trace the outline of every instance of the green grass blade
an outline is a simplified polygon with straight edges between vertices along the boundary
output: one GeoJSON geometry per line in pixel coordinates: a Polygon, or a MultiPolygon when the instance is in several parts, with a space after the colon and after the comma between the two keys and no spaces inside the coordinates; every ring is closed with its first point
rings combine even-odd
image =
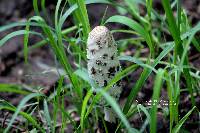
{"type": "Polygon", "coordinates": [[[50,19],[46,9],[47,9],[45,5],[46,1],[47,0],[41,0],[41,7],[43,12],[46,19],[50,19]]]}
{"type": "Polygon", "coordinates": [[[138,111],[141,111],[139,110],[143,111],[146,116],[149,123],[151,122],[151,116],[148,111],[142,104],[138,104],[137,107],[138,111]]]}
{"type": "Polygon", "coordinates": [[[177,21],[178,29],[180,29],[181,23],[181,0],[176,0],[177,2],[177,21]]]}
{"type": "Polygon", "coordinates": [[[168,0],[162,0],[162,2],[167,18],[167,20],[169,25],[168,27],[172,36],[175,41],[174,57],[174,64],[176,64],[178,57],[177,59],[178,54],[180,56],[182,52],[181,40],[180,35],[180,28],[179,30],[176,24],[175,18],[174,18],[172,10],[170,5],[170,1],[168,0]]]}
{"type": "MultiPolygon", "coordinates": [[[[0,47],[4,45],[6,42],[12,38],[17,36],[26,34],[28,32],[25,30],[17,30],[19,31],[15,31],[9,34],[8,34],[0,40],[0,47]]],[[[30,31],[29,34],[32,34],[37,35],[41,37],[42,37],[40,33],[36,32],[34,32],[30,31]]]]}
{"type": "MultiPolygon", "coordinates": [[[[43,40],[36,43],[31,46],[28,47],[29,50],[35,49],[43,46],[48,43],[49,40],[47,39],[43,39],[43,40]]],[[[67,34],[72,32],[73,31],[77,30],[78,27],[77,26],[74,26],[70,27],[66,29],[63,30],[62,33],[63,36],[67,34]]]]}
{"type": "Polygon", "coordinates": [[[150,54],[154,55],[154,50],[151,38],[149,34],[146,30],[146,29],[141,26],[140,24],[133,20],[125,16],[116,15],[114,16],[113,16],[107,19],[106,22],[106,23],[113,22],[123,24],[129,27],[137,32],[144,38],[148,45],[150,50],[150,54]]]}
{"type": "MultiPolygon", "coordinates": [[[[73,87],[78,95],[81,101],[82,97],[82,91],[79,85],[78,81],[77,76],[73,74],[73,70],[69,62],[66,54],[65,51],[62,38],[62,29],[61,31],[62,26],[58,24],[57,26],[56,24],[56,30],[57,40],[58,38],[57,42],[53,42],[53,39],[51,45],[53,47],[54,51],[58,57],[58,58],[63,66],[65,70],[68,75],[70,80],[72,83],[73,87]]],[[[43,29],[47,31],[47,33],[45,34],[49,34],[51,32],[50,29],[43,29]]],[[[57,8],[59,7],[59,3],[58,3],[57,7],[57,8]]],[[[52,35],[49,37],[51,38],[54,36],[52,35]]],[[[57,12],[56,14],[58,14],[57,12]]],[[[60,21],[59,19],[58,21],[60,21]]]]}
{"type": "MultiPolygon", "coordinates": [[[[195,101],[193,93],[193,84],[191,83],[192,79],[191,74],[190,76],[189,70],[188,68],[184,68],[183,71],[186,81],[187,86],[191,97],[191,101],[194,107],[195,103],[195,101]]],[[[182,55],[180,64],[178,65],[180,66],[184,65],[188,65],[189,67],[188,55],[187,57],[187,52],[189,48],[190,42],[191,44],[193,37],[194,39],[194,35],[195,34],[191,35],[187,42],[185,47],[184,48],[182,55]]]]}
{"type": "Polygon", "coordinates": [[[39,97],[43,96],[43,94],[37,93],[33,93],[26,96],[26,97],[22,99],[16,110],[11,119],[7,127],[4,131],[4,133],[7,133],[11,127],[11,126],[16,118],[20,111],[29,100],[35,97],[39,97]]]}
{"type": "Polygon", "coordinates": [[[0,84],[0,92],[8,92],[18,94],[27,95],[31,93],[32,92],[26,91],[28,90],[23,90],[23,87],[19,85],[9,84],[0,84]]]}
{"type": "Polygon", "coordinates": [[[195,37],[192,41],[193,44],[197,51],[200,52],[200,44],[195,37]]]}
{"type": "Polygon", "coordinates": [[[38,6],[38,0],[33,0],[33,7],[35,12],[37,16],[40,16],[40,14],[38,6]]]}
{"type": "Polygon", "coordinates": [[[55,27],[59,26],[58,25],[59,17],[58,18],[59,14],[59,11],[62,0],[58,0],[57,4],[56,4],[55,17],[55,27]]]}
{"type": "Polygon", "coordinates": [[[166,82],[167,86],[167,92],[169,100],[169,105],[170,119],[170,133],[172,132],[172,129],[174,121],[177,117],[178,113],[179,112],[175,111],[175,108],[174,108],[176,104],[176,100],[174,94],[174,88],[171,77],[170,76],[168,73],[165,73],[165,77],[167,78],[166,82]]]}
{"type": "Polygon", "coordinates": [[[51,123],[51,119],[48,107],[47,101],[44,99],[43,103],[44,109],[44,116],[46,120],[48,126],[49,132],[53,131],[53,128],[51,123]]]}
{"type": "Polygon", "coordinates": [[[139,9],[139,1],[135,0],[125,0],[125,2],[128,7],[129,9],[130,7],[130,11],[129,11],[133,16],[135,18],[144,25],[149,23],[148,22],[145,18],[144,18],[140,16],[139,9]]]}
{"type": "Polygon", "coordinates": [[[149,18],[149,22],[151,18],[152,6],[153,0],[146,0],[147,13],[149,18]]]}
{"type": "MultiPolygon", "coordinates": [[[[135,85],[133,87],[128,97],[124,107],[123,111],[125,114],[128,113],[129,110],[131,106],[133,101],[140,90],[144,84],[146,80],[151,73],[152,71],[148,69],[145,68],[142,73],[140,77],[137,81],[135,85]]],[[[153,67],[155,67],[168,53],[172,50],[174,46],[173,43],[172,44],[166,47],[155,60],[152,66],[153,67]]]]}
{"type": "MultiPolygon", "coordinates": [[[[33,124],[33,126],[42,131],[43,130],[41,126],[39,125],[37,120],[29,114],[25,113],[27,112],[20,111],[19,114],[20,115],[26,119],[32,124],[33,124]]],[[[0,100],[0,110],[6,110],[14,112],[16,112],[17,108],[16,110],[16,107],[3,100],[0,100]]]]}
{"type": "Polygon", "coordinates": [[[144,67],[142,68],[146,68],[150,69],[150,70],[155,72],[156,74],[157,72],[157,70],[153,67],[150,65],[144,63],[140,60],[134,57],[128,56],[119,56],[119,58],[118,56],[119,60],[128,61],[132,62],[138,65],[144,67]]]}
{"type": "MultiPolygon", "coordinates": [[[[26,26],[25,31],[26,31],[24,35],[24,42],[23,40],[24,44],[23,42],[24,46],[24,55],[25,63],[28,63],[28,49],[29,51],[28,46],[28,41],[29,35],[31,31],[30,30],[30,25],[31,21],[35,21],[37,22],[44,21],[42,20],[44,19],[39,16],[34,16],[30,18],[26,24],[26,26]]],[[[46,25],[41,25],[44,26],[46,25]]]]}
{"type": "Polygon", "coordinates": [[[173,127],[172,133],[178,133],[181,127],[191,114],[196,108],[197,110],[197,108],[195,105],[184,117],[180,120],[174,128],[173,127]]]}
{"type": "MultiPolygon", "coordinates": [[[[74,23],[77,25],[75,26],[80,26],[81,21],[81,17],[79,9],[76,10],[72,13],[74,21],[74,23]]],[[[76,4],[76,0],[68,0],[70,7],[71,7],[76,4]]]]}
{"type": "Polygon", "coordinates": [[[84,132],[84,128],[85,116],[84,118],[87,107],[87,104],[89,100],[92,95],[92,90],[89,90],[83,101],[82,105],[81,118],[81,122],[80,123],[81,127],[81,131],[84,132]]]}
{"type": "Polygon", "coordinates": [[[85,0],[77,0],[78,7],[80,11],[79,10],[81,21],[82,19],[83,33],[85,34],[83,34],[86,40],[88,35],[88,34],[90,31],[90,25],[87,12],[86,5],[84,1],[85,0]]]}
{"type": "MultiPolygon", "coordinates": [[[[60,20],[59,25],[62,26],[70,14],[72,14],[77,8],[78,10],[78,5],[76,4],[72,6],[63,14],[63,15],[60,20]]],[[[100,3],[105,4],[110,4],[112,3],[107,0],[86,0],[85,3],[86,4],[100,3]]]]}
{"type": "MultiPolygon", "coordinates": [[[[27,25],[27,22],[15,22],[8,24],[0,27],[0,32],[3,32],[12,28],[19,27],[23,27],[27,25]]],[[[33,22],[29,24],[32,26],[40,27],[43,25],[38,25],[40,24],[36,23],[33,22]]]]}
{"type": "Polygon", "coordinates": [[[151,110],[151,117],[150,128],[150,132],[152,133],[156,133],[157,121],[157,106],[159,102],[160,92],[162,85],[164,73],[165,71],[161,69],[159,69],[154,82],[153,94],[152,98],[152,102],[153,104],[151,110]]]}
{"type": "Polygon", "coordinates": [[[24,46],[24,57],[25,63],[28,63],[28,41],[30,28],[30,24],[29,23],[31,22],[28,21],[25,29],[26,33],[24,35],[24,42],[23,40],[24,44],[23,42],[24,46]]]}
{"type": "MultiPolygon", "coordinates": [[[[194,26],[194,27],[189,29],[188,31],[181,35],[181,39],[183,40],[192,35],[192,34],[196,34],[200,29],[200,23],[198,23],[198,24],[194,26]]],[[[192,42],[193,42],[194,47],[200,52],[200,44],[198,42],[196,38],[193,38],[192,42]]]]}

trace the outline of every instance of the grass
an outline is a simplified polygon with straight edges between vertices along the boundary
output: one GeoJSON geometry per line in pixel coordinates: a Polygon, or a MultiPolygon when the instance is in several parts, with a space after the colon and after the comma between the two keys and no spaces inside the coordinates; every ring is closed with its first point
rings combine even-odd
{"type": "Polygon", "coordinates": [[[175,0],[171,2],[169,0],[162,0],[162,7],[165,14],[161,14],[153,8],[153,0],[124,0],[122,5],[115,1],[109,0],[67,0],[69,1],[58,0],[55,9],[53,27],[46,19],[50,16],[46,11],[45,0],[33,0],[33,7],[36,14],[24,22],[16,22],[0,27],[0,32],[17,27],[21,27],[25,30],[18,30],[8,34],[0,40],[0,48],[10,39],[20,35],[24,35],[24,57],[25,63],[29,63],[29,52],[45,45],[49,45],[58,62],[62,67],[65,73],[59,73],[58,85],[50,95],[49,97],[45,96],[42,91],[33,89],[28,90],[20,84],[4,84],[0,83],[0,92],[23,95],[24,97],[16,108],[8,101],[0,100],[0,110],[5,110],[9,111],[13,114],[6,125],[6,129],[1,129],[5,133],[14,128],[14,124],[19,115],[23,117],[27,123],[23,125],[16,125],[31,132],[66,132],[67,126],[72,126],[74,132],[95,132],[93,127],[98,125],[102,121],[105,132],[109,132],[109,128],[103,119],[103,115],[99,107],[98,102],[102,96],[113,109],[117,116],[118,120],[115,132],[120,132],[124,131],[131,132],[144,132],[147,130],[152,133],[157,133],[157,113],[165,110],[159,108],[159,101],[162,90],[167,92],[169,102],[169,106],[165,107],[170,111],[165,119],[169,120],[169,133],[187,132],[187,129],[181,129],[192,114],[198,114],[200,109],[196,105],[195,94],[199,95],[200,70],[191,65],[189,61],[189,53],[191,47],[199,52],[200,50],[200,45],[195,35],[200,29],[200,23],[192,27],[185,11],[181,6],[181,0],[175,0]],[[124,68],[104,88],[92,89],[93,87],[97,88],[95,83],[88,76],[86,65],[87,61],[86,54],[86,45],[88,34],[91,30],[90,19],[87,9],[87,4],[105,4],[115,8],[119,7],[126,11],[126,15],[119,14],[106,18],[107,7],[102,19],[99,23],[103,25],[112,25],[116,23],[127,28],[112,30],[113,33],[131,34],[135,36],[133,37],[117,40],[119,52],[124,53],[131,44],[138,48],[134,55],[129,56],[119,55],[119,60],[131,65],[124,68]],[[142,69],[140,76],[136,77],[137,81],[133,86],[123,105],[119,105],[119,102],[109,95],[108,90],[118,81],[134,73],[137,69],[142,69]],[[158,101],[150,106],[135,103],[136,98],[149,77],[153,77],[154,81],[153,94],[151,100],[158,101]],[[182,103],[180,98],[183,94],[184,87],[186,87],[186,93],[191,98],[187,101],[192,104],[191,108],[184,107],[188,112],[185,115],[180,117],[180,109],[179,107],[182,103]],[[146,120],[141,122],[143,123],[140,128],[134,126],[129,120],[139,114],[141,118],[145,114],[146,120]],[[29,47],[29,38],[30,34],[41,37],[41,41],[29,47]],[[64,28],[64,23],[69,20],[69,16],[72,16],[74,25],[70,27],[64,28]],[[146,15],[142,16],[139,12],[139,3],[147,10],[146,15]],[[73,107],[72,110],[65,106],[65,101],[67,97],[73,107]],[[142,50],[145,46],[149,50],[147,56],[143,57],[142,50]],[[81,121],[75,120],[70,113],[76,112],[81,121]],[[69,57],[74,59],[76,67],[72,67],[72,62],[69,57]],[[37,122],[39,121],[35,114],[38,114],[42,120],[42,123],[37,122]],[[42,32],[34,31],[35,27],[39,28],[42,32]],[[171,40],[166,40],[165,37],[171,37],[171,40]],[[176,17],[172,12],[177,11],[176,17]],[[75,32],[76,36],[69,35],[75,32]],[[85,88],[87,94],[83,94],[85,88]],[[41,16],[41,11],[45,14],[41,16]],[[95,91],[98,95],[93,95],[95,91]],[[66,79],[69,83],[65,84],[66,79]],[[57,121],[60,117],[61,122],[57,121]],[[157,22],[156,27],[154,22],[157,22]]]}

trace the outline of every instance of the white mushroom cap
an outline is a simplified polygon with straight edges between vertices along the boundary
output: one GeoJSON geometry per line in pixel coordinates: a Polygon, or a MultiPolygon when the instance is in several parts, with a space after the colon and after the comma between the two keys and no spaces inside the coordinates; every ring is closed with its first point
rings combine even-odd
{"type": "MultiPolygon", "coordinates": [[[[120,70],[120,63],[117,57],[117,46],[111,33],[105,26],[97,26],[90,32],[88,38],[87,45],[88,71],[90,78],[92,78],[99,86],[100,87],[106,87],[109,82],[120,70]]],[[[109,91],[110,95],[116,98],[118,98],[121,92],[121,88],[120,84],[115,84],[109,91]]],[[[101,100],[101,103],[104,104],[105,102],[105,100],[101,100]]]]}

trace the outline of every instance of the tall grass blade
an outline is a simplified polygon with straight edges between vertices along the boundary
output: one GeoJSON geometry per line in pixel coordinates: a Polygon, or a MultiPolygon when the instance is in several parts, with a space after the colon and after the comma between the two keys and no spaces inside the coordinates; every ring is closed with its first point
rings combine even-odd
{"type": "Polygon", "coordinates": [[[152,99],[152,105],[153,103],[151,110],[151,117],[150,128],[150,132],[152,133],[156,133],[157,121],[157,106],[159,102],[160,92],[162,85],[164,73],[165,71],[161,69],[159,69],[154,82],[153,94],[152,99]]]}

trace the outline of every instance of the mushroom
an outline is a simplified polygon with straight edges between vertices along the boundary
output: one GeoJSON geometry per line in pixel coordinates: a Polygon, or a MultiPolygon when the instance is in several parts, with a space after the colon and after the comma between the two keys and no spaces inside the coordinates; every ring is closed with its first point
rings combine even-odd
{"type": "MultiPolygon", "coordinates": [[[[120,63],[117,57],[117,46],[114,39],[112,34],[111,33],[105,26],[97,26],[90,32],[88,37],[87,44],[87,53],[88,63],[87,65],[88,69],[89,77],[94,80],[99,87],[106,87],[111,79],[119,72],[121,68],[120,63]]],[[[109,107],[105,107],[106,102],[104,98],[102,98],[99,103],[104,109],[104,114],[105,114],[104,118],[106,121],[113,122],[115,123],[116,119],[112,109],[109,107]]],[[[121,83],[119,80],[108,92],[109,94],[117,100],[118,100],[121,92],[122,90],[121,83]]]]}

